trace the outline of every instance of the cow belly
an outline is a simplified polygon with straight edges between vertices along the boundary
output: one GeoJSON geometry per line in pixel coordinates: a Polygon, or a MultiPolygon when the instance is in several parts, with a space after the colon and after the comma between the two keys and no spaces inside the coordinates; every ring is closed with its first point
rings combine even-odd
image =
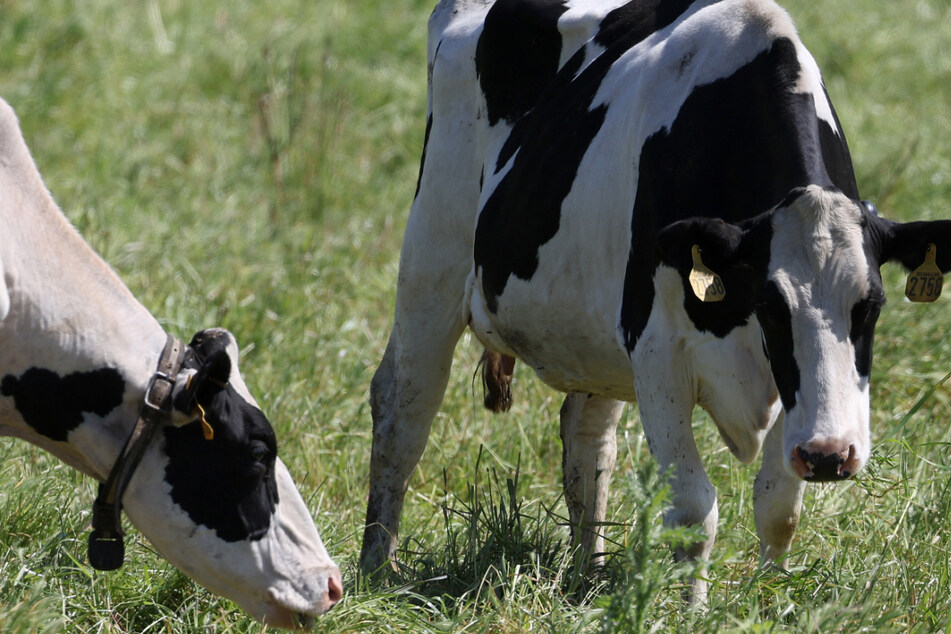
{"type": "Polygon", "coordinates": [[[467,293],[470,329],[487,348],[515,357],[534,369],[539,378],[554,389],[564,392],[585,392],[627,401],[634,401],[634,385],[629,357],[617,341],[615,310],[602,311],[587,310],[583,298],[575,296],[575,301],[564,301],[563,293],[535,281],[530,283],[514,278],[510,279],[504,294],[498,298],[496,313],[489,311],[478,278],[473,272],[467,282],[467,293]]]}

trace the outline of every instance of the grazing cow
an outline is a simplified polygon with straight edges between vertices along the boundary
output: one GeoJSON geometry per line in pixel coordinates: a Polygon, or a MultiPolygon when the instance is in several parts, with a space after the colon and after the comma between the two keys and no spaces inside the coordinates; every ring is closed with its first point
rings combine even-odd
{"type": "Polygon", "coordinates": [[[274,431],[248,391],[237,367],[238,349],[234,336],[221,328],[202,331],[186,346],[167,333],[69,224],[45,188],[9,105],[0,99],[0,434],[23,438],[103,483],[94,509],[90,559],[97,568],[112,569],[122,564],[120,511],[124,510],[162,555],[208,589],[232,599],[260,621],[283,627],[306,625],[337,602],[342,592],[340,573],[326,551],[307,508],[277,453],[274,431]]]}
{"type": "MultiPolygon", "coordinates": [[[[764,562],[789,551],[806,481],[840,480],[858,474],[869,458],[869,380],[874,326],[885,299],[878,267],[887,260],[918,268],[908,288],[924,281],[932,293],[951,264],[951,227],[947,221],[901,224],[885,220],[859,198],[848,149],[817,67],[785,12],[769,0],[443,0],[430,17],[427,136],[415,199],[403,242],[393,330],[371,388],[373,439],[368,507],[360,566],[370,572],[394,556],[403,497],[446,388],[454,346],[467,325],[490,352],[486,382],[509,376],[514,357],[531,366],[545,383],[567,394],[561,413],[565,496],[579,552],[597,555],[604,546],[596,527],[605,517],[608,485],[616,456],[615,430],[623,402],[637,400],[650,450],[663,468],[672,467],[673,506],[664,518],[672,525],[701,525],[707,538],[677,556],[707,558],[717,530],[717,501],[690,429],[696,404],[708,410],[729,450],[745,464],[764,454],[755,485],[755,517],[764,562]]],[[[696,580],[692,593],[702,601],[707,585],[696,580]]]]}

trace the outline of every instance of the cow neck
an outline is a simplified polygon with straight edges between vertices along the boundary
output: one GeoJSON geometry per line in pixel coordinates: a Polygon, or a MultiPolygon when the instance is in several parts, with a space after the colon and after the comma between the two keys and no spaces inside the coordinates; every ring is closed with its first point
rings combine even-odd
{"type": "Polygon", "coordinates": [[[101,570],[114,570],[121,566],[124,558],[123,531],[121,525],[122,496],[144,453],[159,426],[166,422],[171,415],[173,387],[185,357],[185,345],[169,333],[155,372],[148,384],[138,418],[109,474],[107,481],[99,485],[98,494],[93,506],[92,531],[89,538],[89,559],[94,568],[101,570]]]}
{"type": "MultiPolygon", "coordinates": [[[[0,379],[22,386],[21,401],[30,386],[22,380],[42,375],[46,382],[40,388],[62,389],[55,401],[60,411],[51,416],[62,428],[50,429],[52,423],[39,427],[26,419],[11,394],[0,395],[0,435],[18,437],[48,451],[75,469],[103,481],[129,431],[166,338],[165,330],[99,255],[83,239],[62,214],[44,186],[24,146],[11,179],[0,170],[0,183],[9,180],[17,206],[0,205],[0,224],[6,228],[0,244],[1,282],[8,295],[7,313],[0,320],[0,379]],[[108,379],[110,390],[102,390],[103,375],[108,379]]],[[[33,404],[45,405],[44,395],[31,397],[33,404]]]]}

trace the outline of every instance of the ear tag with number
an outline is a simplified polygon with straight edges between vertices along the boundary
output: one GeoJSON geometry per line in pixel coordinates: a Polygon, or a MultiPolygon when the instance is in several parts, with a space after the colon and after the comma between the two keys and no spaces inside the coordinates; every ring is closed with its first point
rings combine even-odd
{"type": "Polygon", "coordinates": [[[940,296],[943,285],[943,274],[936,264],[936,244],[929,243],[926,250],[924,263],[910,273],[906,283],[905,293],[907,298],[913,302],[933,302],[940,296]]]}
{"type": "Polygon", "coordinates": [[[692,250],[693,265],[689,275],[689,282],[697,298],[704,302],[717,302],[723,300],[725,296],[725,288],[720,277],[704,265],[701,259],[701,251],[699,245],[693,245],[692,250]]]}

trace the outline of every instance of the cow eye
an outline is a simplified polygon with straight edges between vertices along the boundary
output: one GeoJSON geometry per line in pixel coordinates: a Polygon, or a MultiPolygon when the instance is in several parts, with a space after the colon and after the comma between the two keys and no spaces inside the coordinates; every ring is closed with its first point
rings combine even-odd
{"type": "Polygon", "coordinates": [[[266,444],[260,440],[256,440],[251,442],[250,452],[251,456],[256,462],[263,463],[268,455],[268,448],[266,444]]]}
{"type": "Polygon", "coordinates": [[[872,325],[876,322],[878,317],[880,313],[881,307],[877,305],[871,305],[865,315],[864,322],[865,325],[872,325]]]}
{"type": "Polygon", "coordinates": [[[869,298],[858,303],[855,307],[853,314],[853,328],[874,325],[880,314],[884,302],[875,298],[869,298]]]}
{"type": "Polygon", "coordinates": [[[870,338],[884,303],[884,298],[872,296],[856,303],[853,307],[851,314],[851,321],[850,338],[853,342],[857,342],[865,338],[870,338]]]}

